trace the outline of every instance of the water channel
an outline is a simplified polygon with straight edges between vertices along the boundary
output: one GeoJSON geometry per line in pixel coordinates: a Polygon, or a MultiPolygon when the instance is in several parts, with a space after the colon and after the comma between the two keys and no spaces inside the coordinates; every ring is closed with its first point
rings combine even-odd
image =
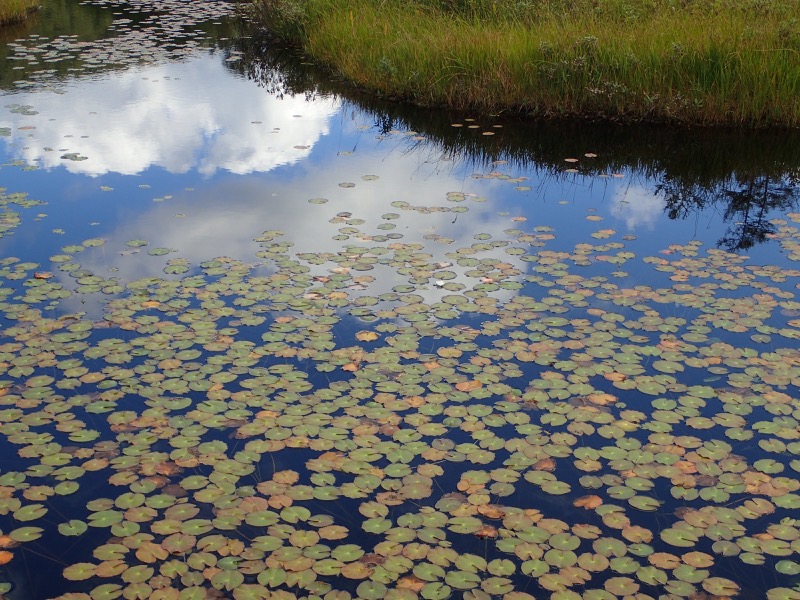
{"type": "Polygon", "coordinates": [[[206,0],[44,0],[40,15],[0,33],[0,595],[10,599],[212,598],[439,599],[800,599],[800,301],[800,133],[784,131],[730,131],[532,121],[416,108],[360,94],[293,53],[267,46],[234,17],[234,4],[206,0]]]}

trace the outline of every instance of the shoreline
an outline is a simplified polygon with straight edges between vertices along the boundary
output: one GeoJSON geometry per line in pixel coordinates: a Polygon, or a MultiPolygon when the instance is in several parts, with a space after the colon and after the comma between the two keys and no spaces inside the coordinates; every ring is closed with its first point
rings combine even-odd
{"type": "Polygon", "coordinates": [[[6,2],[0,9],[0,27],[10,26],[18,24],[23,22],[33,14],[39,11],[41,7],[39,0],[6,0],[6,2]]]}
{"type": "MultiPolygon", "coordinates": [[[[800,23],[783,18],[800,8],[800,0],[776,0],[763,15],[743,0],[727,0],[731,7],[708,14],[690,10],[667,9],[668,0],[660,0],[649,14],[628,21],[615,14],[542,14],[522,16],[508,12],[518,5],[504,5],[497,14],[481,14],[478,0],[467,9],[443,9],[427,0],[405,3],[389,0],[379,4],[374,0],[307,0],[252,0],[248,16],[255,26],[285,44],[299,48],[305,55],[362,91],[422,106],[551,119],[572,119],[630,124],[647,123],[686,126],[800,128],[800,23]]],[[[585,0],[576,0],[574,11],[579,13],[585,0]]],[[[645,4],[644,0],[631,0],[631,5],[645,4]]]]}

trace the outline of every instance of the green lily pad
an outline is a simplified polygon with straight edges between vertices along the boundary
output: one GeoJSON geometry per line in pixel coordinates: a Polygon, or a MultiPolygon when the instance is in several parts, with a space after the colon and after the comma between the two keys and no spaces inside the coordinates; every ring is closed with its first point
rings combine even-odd
{"type": "Polygon", "coordinates": [[[59,524],[58,529],[61,534],[67,536],[77,536],[85,533],[88,529],[88,525],[82,521],[73,519],[68,522],[59,524]]]}

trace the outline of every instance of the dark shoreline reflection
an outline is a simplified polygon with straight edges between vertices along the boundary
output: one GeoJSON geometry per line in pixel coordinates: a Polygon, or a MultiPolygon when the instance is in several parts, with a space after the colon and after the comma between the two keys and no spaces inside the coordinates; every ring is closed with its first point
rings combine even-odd
{"type": "Polygon", "coordinates": [[[544,122],[503,117],[475,116],[438,109],[425,109],[366,94],[331,77],[328,73],[289,50],[274,47],[268,40],[243,38],[238,49],[244,59],[228,68],[249,78],[277,97],[303,95],[309,100],[319,95],[337,95],[364,112],[372,113],[376,128],[384,134],[397,130],[424,132],[425,143],[451,160],[484,169],[505,161],[507,168],[523,169],[536,177],[558,185],[577,176],[593,176],[627,172],[634,178],[654,180],[654,194],[664,200],[664,212],[671,220],[683,220],[711,208],[729,225],[727,231],[717,242],[718,247],[731,252],[744,251],[767,240],[774,231],[774,213],[794,210],[800,200],[800,130],[773,130],[692,129],[647,125],[628,126],[582,122],[544,122]]]}

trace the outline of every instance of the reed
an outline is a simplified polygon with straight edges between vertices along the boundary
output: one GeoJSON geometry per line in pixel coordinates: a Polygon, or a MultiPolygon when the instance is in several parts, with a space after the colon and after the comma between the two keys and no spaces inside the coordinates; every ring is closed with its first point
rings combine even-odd
{"type": "Polygon", "coordinates": [[[578,117],[631,121],[663,121],[697,125],[800,126],[800,0],[334,0],[254,0],[251,14],[258,24],[283,40],[301,47],[306,54],[361,88],[421,104],[494,113],[517,111],[543,117],[578,117]]]}
{"type": "Polygon", "coordinates": [[[40,4],[39,0],[0,0],[0,26],[15,23],[24,20],[30,14],[39,8],[40,4]]]}

